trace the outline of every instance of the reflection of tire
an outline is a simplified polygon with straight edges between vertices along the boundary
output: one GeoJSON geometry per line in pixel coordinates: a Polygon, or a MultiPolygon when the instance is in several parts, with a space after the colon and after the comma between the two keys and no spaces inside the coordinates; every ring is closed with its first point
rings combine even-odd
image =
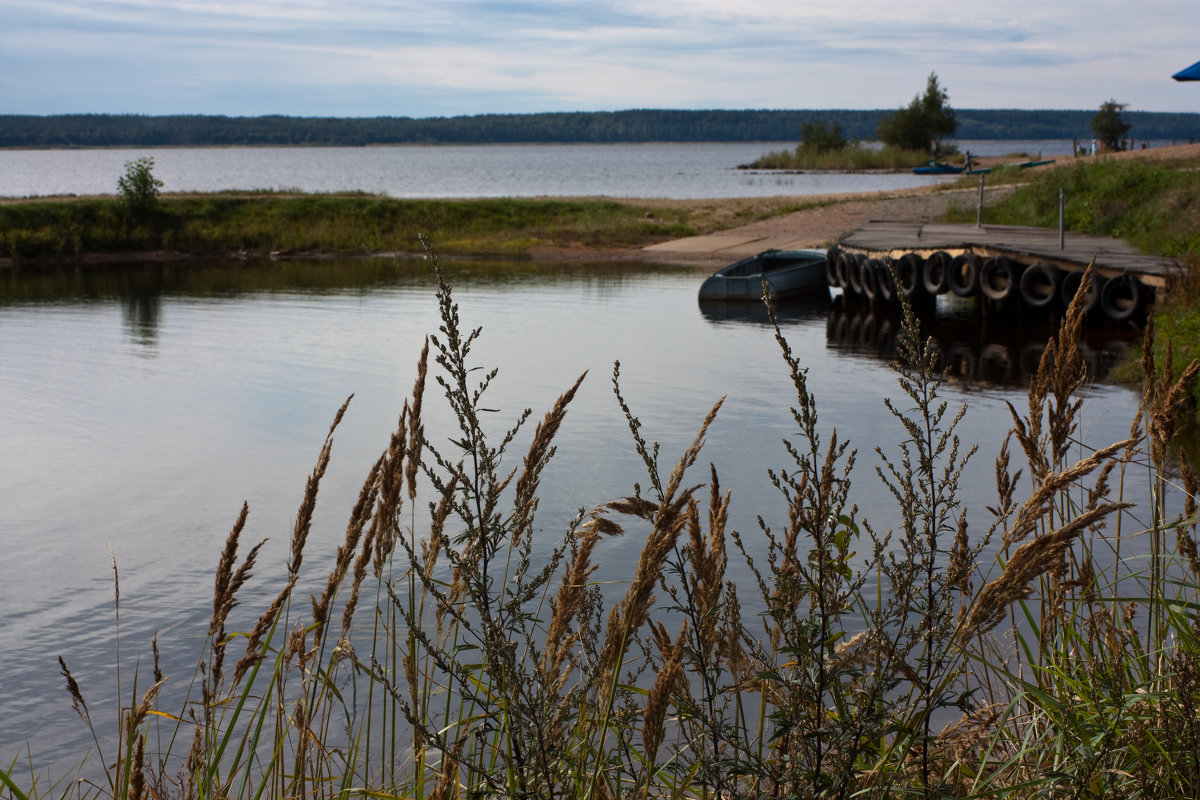
{"type": "Polygon", "coordinates": [[[890,303],[895,299],[897,293],[891,265],[891,259],[881,259],[876,261],[877,266],[875,271],[877,291],[879,297],[882,301],[890,303]]]}
{"type": "Polygon", "coordinates": [[[862,295],[862,288],[859,278],[859,265],[860,255],[843,251],[838,260],[839,277],[842,287],[848,289],[852,295],[862,295]]]}
{"type": "Polygon", "coordinates": [[[863,318],[861,313],[851,312],[848,316],[847,324],[840,340],[843,344],[849,347],[855,346],[858,341],[863,318]]]}
{"type": "Polygon", "coordinates": [[[1055,300],[1058,294],[1061,278],[1061,274],[1057,267],[1043,262],[1037,262],[1026,269],[1021,278],[1020,285],[1021,297],[1027,306],[1039,309],[1049,307],[1055,300]]]}
{"type": "Polygon", "coordinates": [[[835,314],[831,314],[831,326],[827,327],[829,340],[835,343],[844,345],[847,341],[849,325],[850,325],[850,313],[843,309],[835,314]]]}
{"type": "Polygon", "coordinates": [[[1079,357],[1083,364],[1086,372],[1086,379],[1089,381],[1095,381],[1098,376],[1100,360],[1095,350],[1094,350],[1084,342],[1080,342],[1078,346],[1078,351],[1079,357]]]}
{"type": "Polygon", "coordinates": [[[825,276],[827,285],[831,287],[837,287],[841,286],[837,270],[837,263],[841,250],[835,246],[828,249],[826,253],[825,264],[825,276]]]}
{"type": "Polygon", "coordinates": [[[896,275],[896,287],[898,292],[911,299],[916,293],[924,288],[922,277],[925,265],[924,260],[918,254],[909,253],[894,262],[896,275]]]}
{"type": "Polygon", "coordinates": [[[880,356],[887,358],[893,354],[896,337],[892,329],[892,321],[885,316],[879,320],[877,332],[875,336],[875,348],[880,356]]]}
{"type": "Polygon", "coordinates": [[[1105,315],[1110,319],[1116,321],[1124,321],[1133,317],[1139,310],[1142,302],[1143,290],[1141,281],[1126,272],[1107,281],[1101,291],[1100,298],[1100,305],[1105,315]]]}
{"type": "Polygon", "coordinates": [[[994,343],[984,346],[979,355],[977,369],[979,378],[995,385],[1006,385],[1010,380],[1012,375],[1013,363],[1007,347],[1001,344],[994,343]]]}
{"type": "Polygon", "coordinates": [[[929,294],[934,295],[944,294],[949,288],[949,279],[950,267],[953,259],[949,254],[943,251],[937,251],[930,255],[925,261],[922,274],[924,287],[929,294]]]}
{"type": "Polygon", "coordinates": [[[874,314],[867,314],[862,320],[858,333],[857,344],[860,349],[867,350],[873,350],[876,346],[876,338],[878,330],[878,323],[874,314]]]}
{"type": "MultiPolygon", "coordinates": [[[[1076,270],[1063,274],[1059,289],[1059,297],[1064,308],[1068,308],[1078,292],[1084,275],[1085,270],[1076,270]]],[[[1104,283],[1103,279],[1093,271],[1087,296],[1080,301],[1084,303],[1084,311],[1091,311],[1098,307],[1102,288],[1104,283]]]]}
{"type": "Polygon", "coordinates": [[[947,374],[961,379],[968,382],[972,381],[976,375],[976,362],[975,355],[969,346],[962,344],[950,345],[945,352],[945,363],[947,374]]]}
{"type": "Polygon", "coordinates": [[[1099,381],[1106,378],[1109,372],[1115,365],[1122,364],[1128,361],[1130,352],[1130,346],[1128,342],[1117,340],[1109,340],[1096,353],[1097,368],[1096,377],[1099,381]]]}
{"type": "Polygon", "coordinates": [[[878,295],[878,270],[880,262],[876,259],[864,259],[860,261],[859,281],[862,289],[862,293],[869,299],[875,299],[878,295]]]}
{"type": "Polygon", "coordinates": [[[1008,257],[1001,256],[989,259],[983,264],[980,276],[980,291],[987,297],[996,301],[1003,301],[1016,294],[1021,278],[1022,264],[1008,257]]]}
{"type": "Polygon", "coordinates": [[[949,288],[956,295],[960,297],[971,297],[978,293],[981,264],[979,257],[969,253],[965,253],[954,258],[949,271],[949,288]]]}
{"type": "Polygon", "coordinates": [[[1037,374],[1041,360],[1047,346],[1045,342],[1029,343],[1023,347],[1018,357],[1018,376],[1023,382],[1037,374]]]}

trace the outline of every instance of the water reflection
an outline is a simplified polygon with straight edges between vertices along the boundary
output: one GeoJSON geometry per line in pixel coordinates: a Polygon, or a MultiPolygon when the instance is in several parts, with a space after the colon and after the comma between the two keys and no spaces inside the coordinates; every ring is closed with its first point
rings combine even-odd
{"type": "Polygon", "coordinates": [[[156,344],[162,313],[161,294],[140,292],[123,297],[121,305],[123,320],[132,341],[137,344],[149,348],[156,344]]]}
{"type": "MultiPolygon", "coordinates": [[[[87,301],[105,298],[129,299],[130,318],[155,323],[159,314],[147,305],[161,296],[227,297],[268,292],[319,293],[357,289],[367,293],[381,288],[432,285],[433,279],[429,264],[423,257],[401,256],[384,258],[248,260],[183,260],[151,263],[57,264],[8,270],[0,274],[0,306],[16,303],[87,301]]],[[[451,284],[494,286],[519,284],[550,279],[589,283],[598,286],[620,286],[638,277],[666,271],[678,272],[678,268],[637,262],[570,263],[566,264],[511,260],[502,261],[446,257],[439,259],[451,284]]]]}
{"type": "MultiPolygon", "coordinates": [[[[1025,387],[1037,369],[1048,342],[1058,332],[1053,320],[1028,321],[1005,317],[989,319],[974,314],[969,308],[943,307],[920,314],[923,329],[930,335],[946,369],[948,378],[965,389],[984,389],[992,387],[1025,387]]],[[[824,294],[787,303],[775,311],[781,325],[826,317],[826,347],[845,355],[892,361],[897,358],[896,344],[901,322],[897,309],[846,302],[840,294],[824,294]]],[[[1085,330],[1080,349],[1089,382],[1111,382],[1113,369],[1127,359],[1136,331],[1094,328],[1085,330]]],[[[769,324],[766,308],[760,303],[706,302],[700,304],[702,316],[715,323],[769,324]]]]}

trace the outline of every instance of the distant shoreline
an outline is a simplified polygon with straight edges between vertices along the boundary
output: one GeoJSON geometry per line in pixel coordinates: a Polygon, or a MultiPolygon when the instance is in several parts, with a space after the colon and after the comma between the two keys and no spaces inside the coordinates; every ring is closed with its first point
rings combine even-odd
{"type": "MultiPolygon", "coordinates": [[[[576,112],[517,114],[487,114],[422,118],[383,116],[354,118],[328,117],[189,115],[84,114],[32,115],[0,114],[0,148],[247,146],[359,146],[412,144],[559,144],[795,142],[805,122],[836,123],[848,140],[873,140],[881,119],[895,109],[727,110],[640,109],[608,112],[576,112]]],[[[1090,123],[1094,110],[956,109],[956,138],[968,140],[1082,140],[1091,138],[1090,123]]],[[[1122,116],[1131,126],[1130,135],[1139,140],[1187,140],[1200,136],[1200,112],[1127,111],[1122,116]]]]}

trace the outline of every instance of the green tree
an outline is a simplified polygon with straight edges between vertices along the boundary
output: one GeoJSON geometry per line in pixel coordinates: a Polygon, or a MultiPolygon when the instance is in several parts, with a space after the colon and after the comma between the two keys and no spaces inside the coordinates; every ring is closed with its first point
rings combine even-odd
{"type": "Polygon", "coordinates": [[[829,125],[825,121],[803,122],[801,128],[801,142],[799,148],[801,152],[818,154],[839,151],[845,149],[848,143],[844,137],[839,123],[835,121],[829,125]]]}
{"type": "Polygon", "coordinates": [[[885,144],[904,149],[931,152],[936,158],[943,138],[953,135],[957,128],[955,112],[950,108],[948,93],[939,84],[936,73],[931,73],[928,78],[925,93],[914,97],[908,106],[886,116],[880,121],[876,135],[885,144]]]}
{"type": "Polygon", "coordinates": [[[136,218],[148,216],[153,213],[157,205],[159,192],[164,183],[153,175],[154,159],[149,157],[143,157],[125,163],[125,173],[118,181],[118,193],[121,204],[130,215],[136,218]]]}
{"type": "Polygon", "coordinates": [[[1127,104],[1117,103],[1113,98],[1102,104],[1090,123],[1091,130],[1097,139],[1101,141],[1106,150],[1122,150],[1122,141],[1130,129],[1130,125],[1122,118],[1121,113],[1127,108],[1127,104]]]}

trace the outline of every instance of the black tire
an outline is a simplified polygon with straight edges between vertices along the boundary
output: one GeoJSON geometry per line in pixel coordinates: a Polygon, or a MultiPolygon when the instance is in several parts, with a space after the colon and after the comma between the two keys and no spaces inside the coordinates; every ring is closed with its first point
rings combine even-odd
{"type": "Polygon", "coordinates": [[[924,260],[917,253],[909,253],[894,262],[896,274],[896,287],[898,292],[911,299],[920,292],[924,290],[923,276],[925,264],[924,260]]]}
{"type": "Polygon", "coordinates": [[[843,251],[839,256],[838,263],[838,275],[840,284],[850,295],[857,296],[862,294],[862,288],[858,278],[858,255],[853,253],[843,251]]]}
{"type": "Polygon", "coordinates": [[[973,254],[965,253],[954,258],[949,271],[949,288],[957,296],[966,298],[978,294],[980,283],[981,259],[973,254]]]}
{"type": "Polygon", "coordinates": [[[877,265],[875,271],[877,291],[879,299],[885,302],[891,303],[895,300],[897,293],[895,282],[893,277],[890,259],[880,259],[876,261],[877,265]]]}
{"type": "Polygon", "coordinates": [[[1020,283],[1023,279],[1022,270],[1024,265],[1010,258],[1001,256],[989,259],[983,264],[980,275],[980,291],[988,298],[995,301],[1004,301],[1018,294],[1020,283]]]}
{"type": "Polygon", "coordinates": [[[878,270],[880,263],[878,259],[863,259],[860,263],[859,279],[863,294],[870,299],[874,299],[879,295],[878,286],[878,270]]]}
{"type": "Polygon", "coordinates": [[[1055,266],[1042,262],[1037,262],[1026,269],[1020,280],[1020,291],[1023,302],[1030,308],[1041,309],[1049,307],[1059,295],[1062,278],[1061,271],[1055,266]]]}
{"type": "Polygon", "coordinates": [[[841,287],[841,282],[838,274],[837,263],[841,250],[835,246],[827,250],[825,261],[825,275],[827,285],[831,287],[841,287]]]}
{"type": "MultiPolygon", "coordinates": [[[[1084,270],[1075,270],[1064,274],[1059,285],[1059,297],[1064,309],[1069,308],[1081,286],[1084,273],[1084,270]]],[[[1099,306],[1100,295],[1103,287],[1104,281],[1097,273],[1093,272],[1087,296],[1083,300],[1085,313],[1093,311],[1099,306]]]]}
{"type": "Polygon", "coordinates": [[[949,254],[943,251],[937,251],[930,255],[925,261],[922,275],[924,288],[930,295],[937,295],[944,294],[949,288],[949,277],[950,269],[953,259],[949,254]]]}
{"type": "Polygon", "coordinates": [[[1134,317],[1139,311],[1143,302],[1144,288],[1139,279],[1127,272],[1106,281],[1100,295],[1100,305],[1106,317],[1114,321],[1125,321],[1134,317]]]}

